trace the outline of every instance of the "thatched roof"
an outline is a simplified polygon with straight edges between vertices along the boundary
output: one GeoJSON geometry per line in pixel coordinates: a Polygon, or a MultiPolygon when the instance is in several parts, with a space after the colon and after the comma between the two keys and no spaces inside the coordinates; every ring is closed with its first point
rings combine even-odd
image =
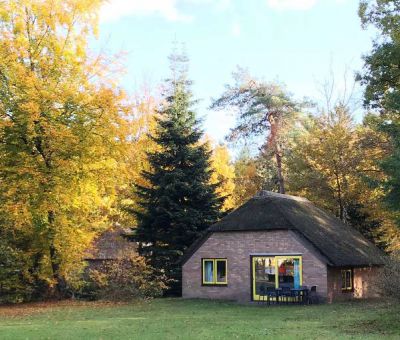
{"type": "Polygon", "coordinates": [[[90,261],[99,260],[112,260],[120,258],[125,256],[129,253],[136,252],[136,243],[129,241],[124,237],[127,233],[126,229],[115,227],[105,231],[98,236],[94,241],[91,247],[88,251],[85,259],[90,261]]]}
{"type": "MultiPolygon", "coordinates": [[[[300,234],[307,240],[326,258],[329,265],[336,266],[366,266],[383,264],[383,253],[374,245],[366,239],[355,229],[346,225],[333,215],[318,208],[305,198],[279,194],[266,191],[262,191],[243,205],[209,228],[209,232],[245,231],[292,230],[300,234]]],[[[198,241],[189,252],[194,252],[202,242],[198,241]]]]}

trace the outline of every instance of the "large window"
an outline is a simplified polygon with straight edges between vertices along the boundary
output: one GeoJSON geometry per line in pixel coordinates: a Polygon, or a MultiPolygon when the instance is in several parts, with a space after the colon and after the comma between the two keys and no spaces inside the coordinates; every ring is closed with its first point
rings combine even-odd
{"type": "Polygon", "coordinates": [[[253,300],[259,300],[261,295],[265,295],[265,292],[269,289],[273,289],[286,287],[293,288],[299,288],[302,284],[302,257],[298,255],[278,255],[276,256],[273,255],[269,256],[253,256],[252,259],[253,293],[253,300]]]}
{"type": "Polygon", "coordinates": [[[207,258],[209,259],[202,259],[202,285],[227,285],[227,259],[207,258]]]}
{"type": "Polygon", "coordinates": [[[353,289],[353,270],[351,269],[343,269],[342,271],[341,269],[342,287],[342,291],[352,291],[353,289]]]}

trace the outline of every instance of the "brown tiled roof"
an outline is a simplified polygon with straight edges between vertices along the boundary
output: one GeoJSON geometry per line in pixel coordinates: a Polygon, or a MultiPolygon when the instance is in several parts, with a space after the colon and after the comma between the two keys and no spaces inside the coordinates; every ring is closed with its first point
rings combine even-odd
{"type": "MultiPolygon", "coordinates": [[[[383,254],[378,248],[366,239],[355,229],[346,225],[333,215],[318,208],[305,198],[262,191],[243,205],[220,220],[209,228],[208,233],[234,231],[256,231],[286,229],[292,230],[299,233],[327,258],[329,264],[335,266],[361,266],[380,265],[384,263],[383,254]]],[[[202,241],[200,240],[189,248],[185,261],[197,250],[202,241]]]]}

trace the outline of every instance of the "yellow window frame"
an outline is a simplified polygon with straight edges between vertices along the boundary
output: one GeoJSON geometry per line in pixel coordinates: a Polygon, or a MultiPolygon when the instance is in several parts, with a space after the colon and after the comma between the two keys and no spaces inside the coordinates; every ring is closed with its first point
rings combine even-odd
{"type": "Polygon", "coordinates": [[[202,261],[202,284],[205,285],[227,285],[228,281],[228,270],[227,259],[225,258],[203,258],[202,261]],[[221,282],[222,281],[217,281],[217,263],[219,262],[224,262],[225,264],[225,281],[221,282]],[[206,281],[205,276],[206,275],[205,264],[207,262],[212,262],[213,264],[213,281],[206,281]]]}
{"type": "Polygon", "coordinates": [[[299,260],[300,282],[300,286],[302,286],[303,282],[303,275],[302,256],[300,255],[272,255],[270,256],[253,256],[252,259],[252,277],[253,285],[252,283],[253,293],[253,300],[257,301],[261,299],[261,296],[256,294],[256,284],[255,280],[256,278],[255,267],[255,263],[257,259],[267,259],[272,258],[274,259],[275,273],[275,289],[279,288],[279,274],[278,261],[280,260],[293,259],[297,259],[299,260]]]}
{"type": "Polygon", "coordinates": [[[352,291],[353,289],[353,270],[351,269],[343,269],[341,270],[342,286],[342,291],[352,291]],[[346,281],[346,274],[349,273],[350,275],[350,286],[347,286],[346,281]],[[343,287],[343,282],[344,284],[345,287],[343,287]],[[344,277],[344,281],[343,279],[344,277]]]}

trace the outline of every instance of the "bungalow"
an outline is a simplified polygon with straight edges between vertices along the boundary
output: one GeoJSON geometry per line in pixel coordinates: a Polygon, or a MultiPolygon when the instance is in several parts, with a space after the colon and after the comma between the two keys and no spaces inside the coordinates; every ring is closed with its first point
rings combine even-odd
{"type": "Polygon", "coordinates": [[[384,254],[356,230],[344,224],[334,216],[318,208],[304,198],[263,191],[210,227],[205,235],[193,244],[184,255],[182,266],[182,294],[184,298],[228,299],[243,302],[262,300],[262,293],[268,287],[282,287],[317,286],[317,293],[321,300],[330,302],[334,300],[371,297],[375,295],[374,283],[384,262],[384,254]]]}

